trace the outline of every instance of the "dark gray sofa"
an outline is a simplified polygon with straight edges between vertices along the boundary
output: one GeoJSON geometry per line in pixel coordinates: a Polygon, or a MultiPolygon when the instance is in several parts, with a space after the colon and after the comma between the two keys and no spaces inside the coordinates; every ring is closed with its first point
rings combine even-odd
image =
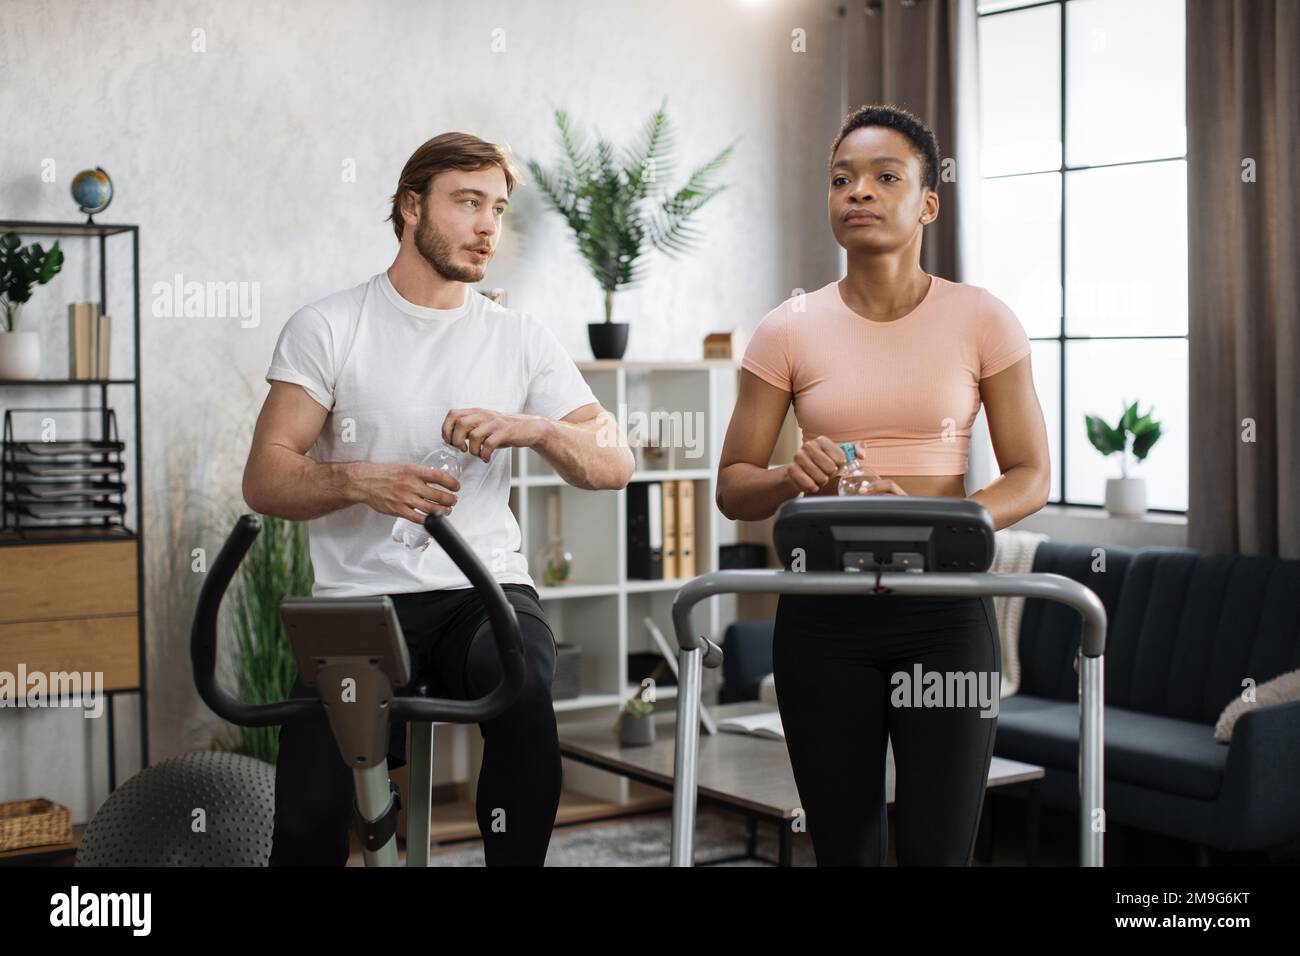
{"type": "MultiPolygon", "coordinates": [[[[1105,663],[1105,799],[1108,826],[1129,825],[1227,852],[1273,849],[1300,839],[1300,702],[1254,709],[1239,718],[1230,745],[1216,742],[1213,728],[1224,707],[1241,692],[1244,677],[1261,684],[1282,673],[1300,668],[1300,561],[1162,548],[1138,549],[1104,546],[1105,571],[1092,571],[1097,545],[1044,541],[1036,551],[1033,571],[1064,574],[1094,589],[1108,609],[1108,636],[1105,663]]],[[[1077,613],[1057,603],[1028,599],[1018,641],[1022,680],[1017,694],[1001,700],[995,754],[1044,766],[1041,796],[1044,804],[1077,812],[1077,676],[1073,664],[1081,627],[1077,613]]]]}

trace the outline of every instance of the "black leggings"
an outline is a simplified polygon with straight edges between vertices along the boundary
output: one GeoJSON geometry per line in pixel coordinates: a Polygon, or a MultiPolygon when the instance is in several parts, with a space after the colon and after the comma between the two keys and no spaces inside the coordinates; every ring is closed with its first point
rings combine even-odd
{"type": "Polygon", "coordinates": [[[900,865],[970,865],[994,743],[1001,660],[996,617],[991,598],[781,595],[777,608],[773,652],[774,680],[792,768],[818,865],[884,865],[887,841],[885,766],[887,734],[892,743],[896,771],[895,808],[896,859],[900,865]],[[921,697],[908,692],[929,672],[939,672],[953,692],[938,697],[946,706],[915,706],[921,697]],[[973,674],[959,697],[946,677],[955,674],[973,674]],[[983,681],[985,707],[969,689],[983,681]]]}
{"type": "MultiPolygon", "coordinates": [[[[551,693],[556,653],[553,636],[532,586],[508,583],[501,586],[516,611],[525,652],[526,678],[520,697],[506,712],[479,725],[485,741],[476,797],[476,812],[488,865],[544,865],[562,786],[561,759],[551,693]]],[[[343,866],[347,862],[354,795],[353,772],[344,762],[323,712],[285,724],[280,732],[276,779],[272,866],[310,865],[343,866]]],[[[501,672],[494,641],[482,599],[472,587],[391,595],[410,652],[413,675],[431,679],[434,696],[467,699],[484,695],[500,682],[501,672]]],[[[392,723],[388,761],[390,768],[405,764],[406,723],[392,723]]],[[[299,679],[291,696],[315,696],[299,679]]]]}

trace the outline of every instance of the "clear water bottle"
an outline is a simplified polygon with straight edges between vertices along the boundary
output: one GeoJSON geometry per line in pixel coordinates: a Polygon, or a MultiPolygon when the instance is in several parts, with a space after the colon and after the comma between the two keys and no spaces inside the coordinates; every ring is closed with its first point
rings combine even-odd
{"type": "Polygon", "coordinates": [[[879,477],[866,468],[864,461],[858,456],[856,443],[850,442],[844,442],[839,445],[846,458],[846,462],[841,471],[838,486],[838,494],[843,496],[862,494],[872,482],[878,481],[879,477]]]}
{"type": "MultiPolygon", "coordinates": [[[[462,463],[463,454],[450,445],[443,443],[419,462],[421,466],[446,472],[460,481],[463,470],[462,463]]],[[[392,539],[411,550],[422,551],[427,548],[432,538],[422,525],[405,518],[397,518],[392,529],[392,539]]]]}

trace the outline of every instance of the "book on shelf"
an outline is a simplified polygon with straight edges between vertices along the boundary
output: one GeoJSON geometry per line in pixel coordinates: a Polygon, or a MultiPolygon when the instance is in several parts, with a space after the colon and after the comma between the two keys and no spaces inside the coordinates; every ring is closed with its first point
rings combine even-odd
{"type": "Polygon", "coordinates": [[[654,580],[663,578],[663,554],[662,491],[660,482],[633,482],[627,486],[627,574],[629,579],[654,580]]]}
{"type": "Polygon", "coordinates": [[[677,576],[681,578],[689,578],[697,575],[696,564],[694,521],[694,482],[690,480],[681,480],[676,483],[675,515],[677,536],[676,547],[677,562],[676,567],[677,576]]]}
{"type": "Polygon", "coordinates": [[[676,479],[650,482],[633,482],[627,486],[627,571],[629,579],[644,580],[674,580],[694,577],[697,573],[694,516],[695,505],[693,480],[676,479]]]}
{"type": "Polygon", "coordinates": [[[676,489],[679,482],[675,480],[666,480],[659,483],[662,489],[662,498],[661,511],[663,518],[663,554],[662,575],[663,579],[673,579],[679,576],[677,571],[678,565],[676,516],[676,489]]]}
{"type": "Polygon", "coordinates": [[[109,353],[111,318],[108,314],[99,314],[96,329],[96,359],[95,378],[105,379],[109,378],[109,353]]]}
{"type": "Polygon", "coordinates": [[[88,379],[107,378],[109,374],[109,349],[111,337],[111,317],[101,313],[98,303],[69,303],[69,378],[74,379],[88,379]]]}

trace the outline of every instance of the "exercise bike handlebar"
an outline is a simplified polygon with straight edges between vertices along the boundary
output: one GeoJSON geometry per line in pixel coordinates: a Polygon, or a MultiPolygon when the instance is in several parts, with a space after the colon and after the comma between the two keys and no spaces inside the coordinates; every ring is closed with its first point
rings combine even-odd
{"type": "MultiPolygon", "coordinates": [[[[498,716],[516,700],[525,680],[524,655],[517,617],[500,586],[451,524],[442,515],[428,514],[423,525],[484,598],[503,673],[502,682],[487,695],[469,701],[421,697],[393,697],[392,712],[395,719],[421,721],[480,722],[498,716]]],[[[244,514],[238,520],[208,572],[199,596],[191,634],[191,658],[195,685],[201,698],[214,713],[236,725],[250,727],[282,724],[299,715],[323,707],[319,697],[299,698],[262,704],[251,704],[238,700],[219,687],[216,681],[217,631],[219,608],[236,570],[262,529],[259,515],[244,514]]]]}
{"type": "Polygon", "coordinates": [[[219,687],[216,681],[217,635],[218,618],[221,602],[238,567],[260,532],[261,521],[258,515],[246,514],[238,518],[232,531],[209,569],[200,593],[191,634],[191,657],[194,682],[200,696],[210,709],[219,716],[239,726],[254,727],[282,724],[299,715],[322,706],[318,698],[301,698],[265,704],[249,704],[235,698],[219,687]]]}
{"type": "Polygon", "coordinates": [[[449,521],[441,514],[431,513],[425,517],[424,527],[465,575],[476,590],[483,596],[502,671],[502,682],[485,696],[468,701],[421,697],[393,697],[392,710],[396,719],[474,723],[489,720],[505,711],[518,697],[525,679],[524,653],[517,616],[500,585],[449,521]]]}

